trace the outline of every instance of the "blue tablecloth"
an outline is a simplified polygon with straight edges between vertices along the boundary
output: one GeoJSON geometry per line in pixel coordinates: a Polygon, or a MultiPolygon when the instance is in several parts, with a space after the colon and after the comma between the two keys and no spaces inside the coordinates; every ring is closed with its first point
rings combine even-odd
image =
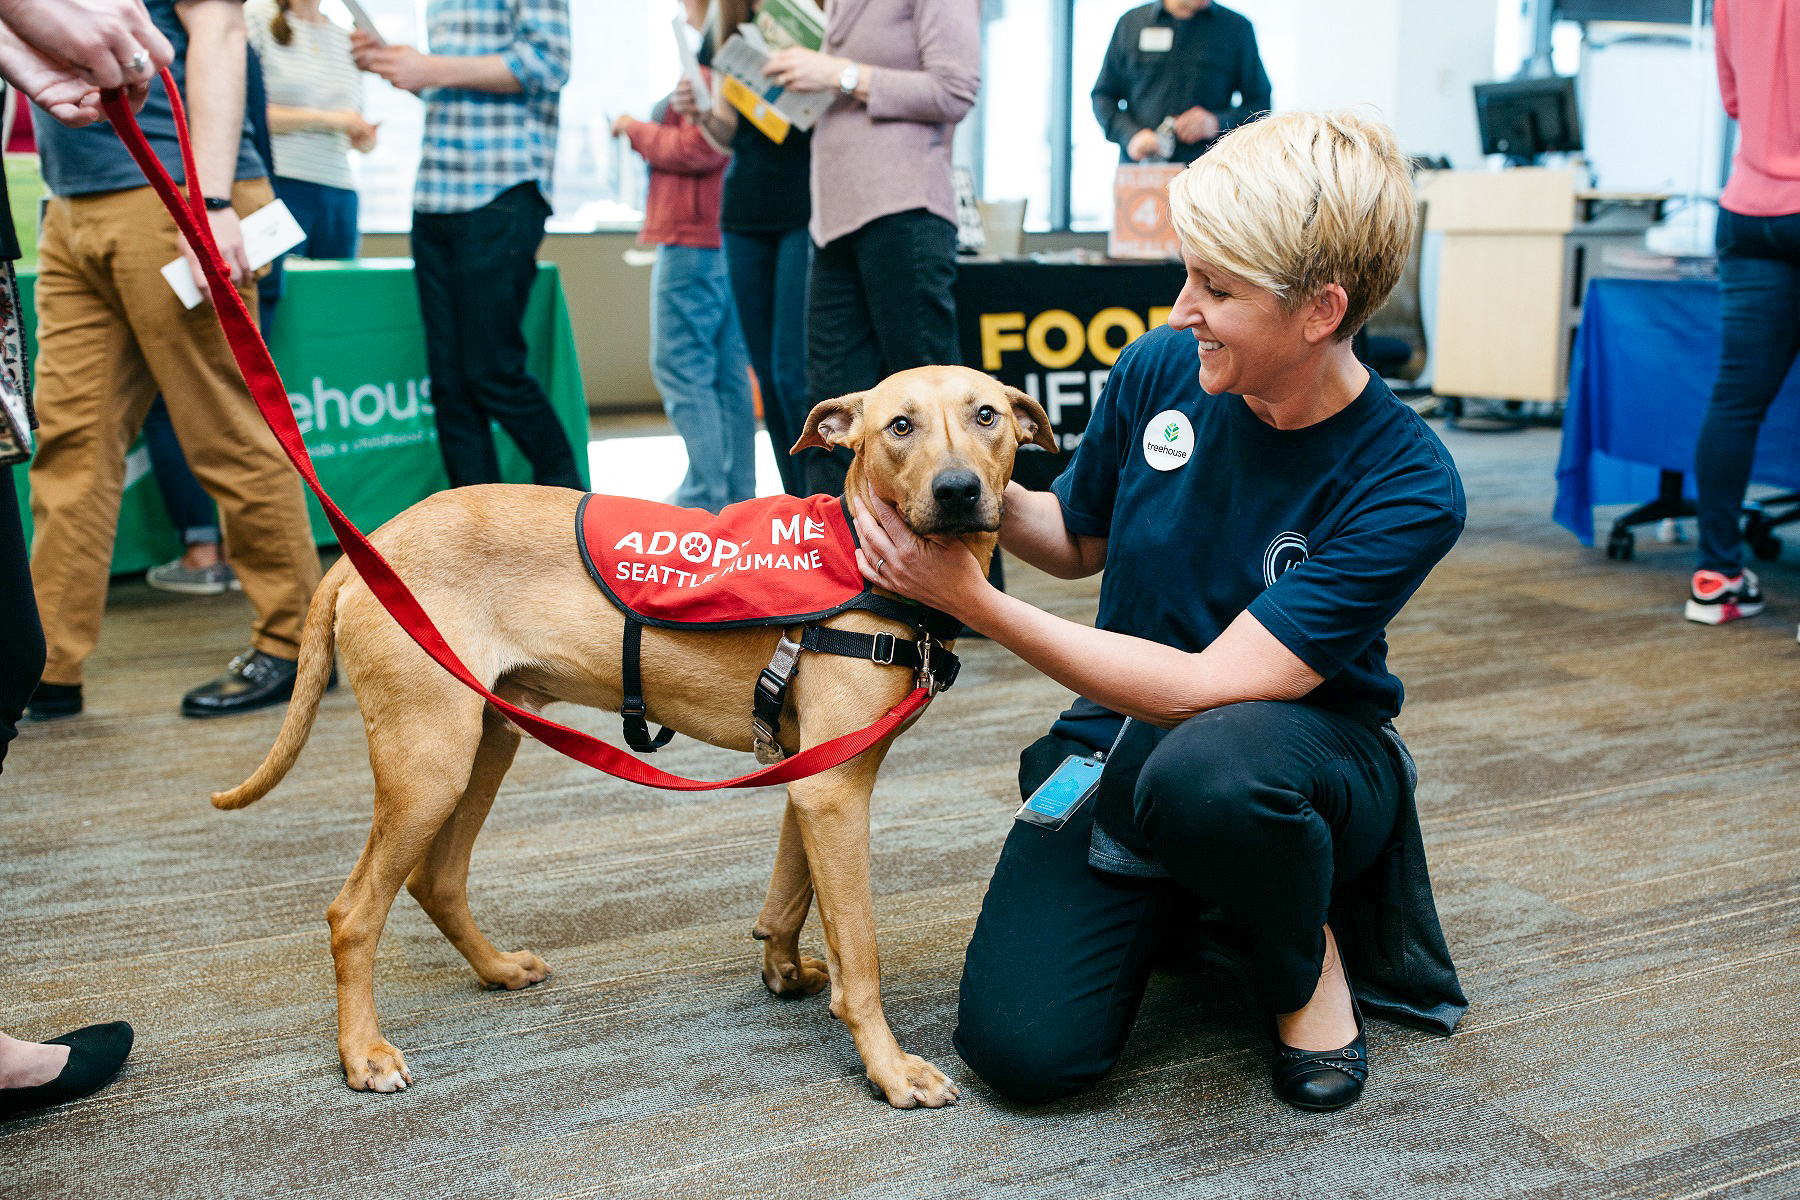
{"type": "MultiPolygon", "coordinates": [[[[1565,409],[1554,518],[1587,545],[1594,543],[1593,506],[1642,502],[1656,496],[1661,469],[1684,471],[1686,493],[1691,497],[1694,447],[1717,369],[1721,332],[1719,286],[1711,280],[1668,281],[1600,278],[1590,282],[1571,366],[1571,382],[1565,409]]],[[[1800,378],[1791,372],[1769,413],[1758,442],[1751,478],[1756,482],[1800,490],[1800,378]]]]}

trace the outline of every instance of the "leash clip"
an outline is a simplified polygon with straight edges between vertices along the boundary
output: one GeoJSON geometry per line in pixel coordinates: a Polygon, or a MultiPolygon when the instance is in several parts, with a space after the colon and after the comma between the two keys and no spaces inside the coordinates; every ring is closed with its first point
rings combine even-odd
{"type": "Polygon", "coordinates": [[[778,742],[779,723],[787,688],[802,649],[799,643],[790,641],[783,634],[778,640],[769,664],[759,675],[753,699],[753,749],[758,762],[766,765],[781,761],[786,756],[778,742]]]}

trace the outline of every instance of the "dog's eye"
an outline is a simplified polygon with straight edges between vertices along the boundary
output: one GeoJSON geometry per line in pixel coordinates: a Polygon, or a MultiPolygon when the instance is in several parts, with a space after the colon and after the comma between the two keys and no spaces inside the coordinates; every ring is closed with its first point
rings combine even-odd
{"type": "Polygon", "coordinates": [[[904,437],[912,431],[913,426],[911,421],[906,416],[900,416],[893,419],[887,428],[897,436],[904,437]]]}
{"type": "Polygon", "coordinates": [[[991,406],[983,405],[977,410],[976,417],[978,424],[984,427],[991,427],[997,419],[997,411],[991,406]]]}

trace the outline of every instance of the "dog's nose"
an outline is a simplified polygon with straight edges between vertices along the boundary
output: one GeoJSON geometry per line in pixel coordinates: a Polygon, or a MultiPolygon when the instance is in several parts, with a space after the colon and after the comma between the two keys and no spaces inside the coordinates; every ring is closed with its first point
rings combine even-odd
{"type": "Polygon", "coordinates": [[[933,493],[941,512],[959,514],[973,510],[979,500],[981,492],[981,480],[972,470],[961,468],[943,471],[933,481],[933,493]]]}

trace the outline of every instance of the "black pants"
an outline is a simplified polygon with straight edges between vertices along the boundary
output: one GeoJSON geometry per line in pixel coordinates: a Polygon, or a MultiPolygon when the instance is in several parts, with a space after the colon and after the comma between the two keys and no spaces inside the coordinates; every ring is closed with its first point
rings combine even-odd
{"type": "Polygon", "coordinates": [[[47,651],[32,586],[13,469],[0,467],[0,632],[0,694],[0,763],[17,731],[17,724],[43,670],[47,651]]]}
{"type": "MultiPolygon", "coordinates": [[[[1046,1103],[1098,1081],[1116,1062],[1135,1019],[1157,951],[1214,906],[1238,929],[1261,1000],[1273,1012],[1295,1011],[1311,999],[1323,962],[1323,936],[1334,880],[1348,881],[1370,866],[1390,837],[1404,781],[1379,734],[1361,723],[1300,703],[1242,703],[1203,714],[1170,731],[1146,761],[1133,798],[1136,831],[1173,879],[1146,880],[1098,872],[1087,861],[1094,806],[1091,802],[1058,831],[1015,822],[996,868],[966,957],[954,1043],[960,1055],[997,1092],[1022,1103],[1046,1103]]],[[[1090,749],[1049,735],[1028,747],[1021,758],[1020,791],[1028,795],[1067,754],[1090,749]]]]}
{"type": "Polygon", "coordinates": [[[501,481],[489,421],[497,422],[530,461],[537,484],[582,488],[570,442],[542,388],[529,373],[522,320],[536,272],[536,254],[550,209],[534,182],[511,187],[486,205],[463,213],[413,213],[412,246],[440,449],[452,487],[501,481]]]}
{"type": "MultiPolygon", "coordinates": [[[[923,208],[881,217],[815,250],[809,293],[807,377],[807,406],[867,389],[894,372],[925,365],[960,362],[952,284],[955,277],[955,226],[923,208]]],[[[841,448],[830,453],[814,449],[800,454],[810,493],[840,494],[851,455],[841,448]]]]}

